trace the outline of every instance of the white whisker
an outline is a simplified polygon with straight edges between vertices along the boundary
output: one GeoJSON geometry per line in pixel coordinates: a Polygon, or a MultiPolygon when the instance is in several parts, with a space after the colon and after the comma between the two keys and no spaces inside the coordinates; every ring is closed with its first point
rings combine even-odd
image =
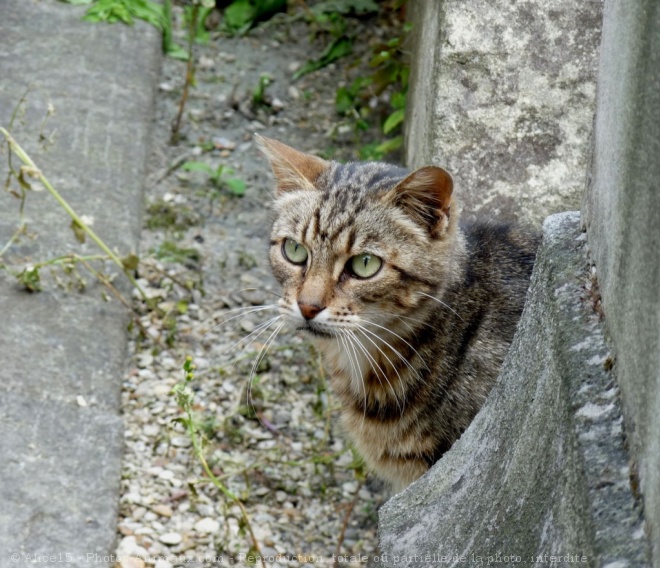
{"type": "MultiPolygon", "coordinates": [[[[363,351],[367,357],[377,365],[390,388],[397,404],[397,406],[401,411],[401,415],[402,417],[405,410],[405,397],[404,399],[402,408],[396,392],[392,384],[388,379],[386,374],[371,354],[362,343],[358,341],[358,345],[363,351]]],[[[376,348],[388,361],[398,376],[402,389],[404,388],[403,381],[398,371],[390,359],[377,344],[373,341],[364,333],[365,329],[358,325],[359,329],[367,340],[371,342],[376,348]]]]}
{"type": "Polygon", "coordinates": [[[249,288],[245,288],[235,291],[238,293],[246,291],[255,291],[267,293],[275,296],[281,299],[284,298],[276,293],[269,290],[262,289],[251,287],[247,287],[249,288]]]}
{"type": "MultiPolygon", "coordinates": [[[[272,343],[281,329],[285,324],[285,322],[281,322],[270,335],[260,350],[252,366],[248,381],[247,396],[248,409],[251,405],[255,412],[256,416],[256,409],[251,403],[252,380],[256,374],[259,365],[265,356],[268,348],[272,343]]],[[[261,422],[260,417],[259,420],[261,422]]]]}
{"type": "Polygon", "coordinates": [[[275,304],[269,304],[271,305],[255,306],[251,306],[236,308],[228,311],[227,313],[238,311],[242,311],[243,313],[238,314],[227,319],[221,321],[216,324],[201,336],[200,340],[205,338],[209,334],[216,330],[222,325],[237,318],[246,317],[255,313],[272,309],[277,309],[280,307],[275,304]],[[248,311],[245,313],[246,309],[248,311]]]}
{"type": "Polygon", "coordinates": [[[248,340],[252,336],[256,334],[241,350],[239,354],[244,352],[270,325],[284,316],[278,315],[270,319],[265,322],[260,324],[246,336],[241,338],[235,342],[228,348],[221,353],[220,356],[226,355],[232,349],[238,345],[242,342],[248,340]]]}
{"type": "Polygon", "coordinates": [[[366,387],[359,363],[359,357],[352,342],[358,340],[351,336],[351,332],[347,330],[338,330],[340,333],[339,338],[342,338],[342,344],[345,346],[348,358],[355,372],[356,381],[359,377],[359,381],[362,387],[364,403],[361,430],[363,429],[366,417],[367,401],[366,387]],[[353,357],[351,354],[351,349],[353,353],[353,357]]]}
{"type": "MultiPolygon", "coordinates": [[[[398,356],[408,368],[425,384],[427,383],[423,378],[418,372],[404,356],[388,342],[379,335],[371,331],[359,324],[356,324],[358,328],[362,331],[366,338],[369,339],[380,351],[380,348],[366,335],[367,333],[372,336],[379,340],[390,349],[393,353],[398,356]]],[[[388,360],[398,375],[398,372],[396,368],[388,357],[388,360]]],[[[387,357],[384,353],[382,354],[387,357]]],[[[403,382],[402,387],[403,389],[403,382]]]]}
{"type": "Polygon", "coordinates": [[[462,321],[464,321],[462,317],[450,306],[436,297],[430,295],[423,292],[416,292],[419,294],[429,298],[435,301],[441,305],[448,309],[458,317],[462,321]]]}
{"type": "MultiPolygon", "coordinates": [[[[370,320],[364,318],[361,320],[365,323],[373,325],[393,335],[405,343],[420,359],[426,368],[430,371],[423,358],[415,348],[405,339],[401,336],[395,332],[370,320]]],[[[402,359],[406,362],[411,369],[414,370],[408,361],[391,345],[382,338],[377,334],[370,332],[371,333],[380,339],[402,359]]]]}

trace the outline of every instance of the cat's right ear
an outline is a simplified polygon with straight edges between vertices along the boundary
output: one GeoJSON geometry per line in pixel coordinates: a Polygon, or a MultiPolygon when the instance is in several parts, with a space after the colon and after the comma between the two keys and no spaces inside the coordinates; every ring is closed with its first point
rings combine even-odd
{"type": "Polygon", "coordinates": [[[453,187],[453,181],[449,173],[439,167],[427,166],[414,171],[390,191],[383,196],[385,200],[399,207],[418,223],[425,227],[433,236],[442,236],[448,228],[451,211],[453,187]]]}
{"type": "Polygon", "coordinates": [[[321,174],[330,166],[329,162],[318,157],[300,152],[278,141],[255,134],[255,139],[260,148],[269,160],[276,178],[277,185],[276,189],[277,195],[290,191],[303,189],[308,190],[315,190],[315,183],[321,174]]]}

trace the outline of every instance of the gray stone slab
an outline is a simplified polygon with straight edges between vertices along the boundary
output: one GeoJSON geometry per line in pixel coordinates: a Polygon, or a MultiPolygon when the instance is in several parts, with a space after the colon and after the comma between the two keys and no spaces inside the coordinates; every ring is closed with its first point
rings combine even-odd
{"type": "Polygon", "coordinates": [[[547,214],[578,208],[584,186],[588,157],[588,143],[593,121],[602,1],[533,0],[522,2],[503,0],[415,0],[408,3],[413,30],[410,89],[408,97],[405,140],[407,164],[413,168],[432,163],[446,168],[454,178],[456,191],[467,214],[490,216],[540,225],[547,214]]]}
{"type": "MultiPolygon", "coordinates": [[[[138,21],[135,26],[92,24],[79,21],[85,9],[54,1],[0,0],[0,73],[0,124],[7,125],[14,109],[28,87],[32,86],[23,120],[16,122],[13,133],[54,185],[77,212],[94,217],[94,229],[105,240],[123,252],[135,249],[139,236],[142,207],[141,187],[145,169],[152,111],[153,87],[159,66],[159,35],[154,28],[138,21]],[[37,140],[49,101],[56,111],[45,124],[44,134],[54,133],[53,142],[45,152],[37,140]]],[[[41,259],[71,249],[96,252],[95,244],[89,243],[79,249],[71,231],[67,229],[70,219],[48,194],[29,196],[25,213],[31,230],[43,236],[18,248],[19,253],[41,259]]],[[[18,205],[3,196],[0,212],[0,242],[4,243],[16,225],[18,205]]],[[[6,168],[4,156],[0,163],[0,174],[4,183],[6,168]]]]}
{"type": "Polygon", "coordinates": [[[654,0],[641,0],[630,4],[611,1],[605,3],[601,60],[598,87],[598,101],[591,175],[583,206],[583,212],[600,282],[607,326],[613,340],[632,454],[638,470],[648,526],[654,545],[654,566],[660,568],[660,339],[660,237],[660,4],[654,0]]]}
{"type": "Polygon", "coordinates": [[[631,485],[617,384],[608,362],[609,350],[604,340],[602,323],[594,312],[588,287],[591,273],[578,212],[550,216],[544,224],[544,237],[535,267],[524,313],[498,382],[482,410],[458,442],[425,476],[385,504],[380,511],[381,551],[387,566],[463,565],[450,557],[464,557],[464,564],[530,564],[537,561],[555,566],[578,562],[591,567],[639,567],[650,566],[642,511],[631,485]]]}
{"type": "Polygon", "coordinates": [[[105,411],[92,406],[80,407],[73,401],[59,401],[50,398],[47,393],[37,399],[18,392],[4,392],[0,404],[0,430],[2,434],[2,483],[0,487],[0,566],[24,565],[41,557],[37,565],[51,566],[65,563],[72,566],[112,565],[112,562],[94,562],[96,555],[103,557],[113,553],[118,509],[118,481],[122,470],[118,452],[123,442],[123,426],[121,417],[115,412],[105,411]],[[43,557],[56,557],[56,561],[43,561],[43,557]],[[91,560],[87,554],[95,555],[91,560]]]}
{"type": "Polygon", "coordinates": [[[116,302],[108,303],[101,302],[99,287],[94,287],[83,297],[74,292],[72,297],[65,292],[49,292],[30,294],[18,290],[5,278],[0,278],[0,316],[3,332],[0,336],[1,375],[4,379],[0,384],[0,399],[7,392],[18,392],[37,401],[45,397],[52,401],[76,403],[76,398],[81,395],[87,403],[105,412],[110,411],[116,414],[120,404],[120,379],[123,373],[126,353],[126,329],[129,319],[126,309],[116,302]]]}
{"type": "MultiPolygon", "coordinates": [[[[124,427],[120,416],[121,381],[125,369],[127,312],[116,302],[104,303],[97,285],[82,294],[50,289],[33,296],[21,290],[5,272],[0,279],[0,566],[17,566],[10,554],[19,554],[19,564],[40,554],[44,565],[106,566],[115,564],[108,556],[114,551],[124,427]]],[[[0,124],[5,127],[27,85],[33,85],[24,114],[14,125],[13,133],[54,185],[79,213],[94,217],[94,230],[112,247],[124,254],[137,249],[141,223],[142,191],[148,149],[154,89],[160,63],[160,39],[158,31],[142,22],[133,27],[80,22],[83,9],[51,0],[0,0],[0,124]],[[42,131],[54,141],[45,150],[37,138],[49,102],[56,110],[42,131]]],[[[25,239],[2,259],[10,263],[36,262],[73,251],[86,255],[99,252],[92,243],[77,244],[69,228],[70,219],[48,193],[29,194],[25,215],[35,239],[25,239]]],[[[18,225],[18,203],[3,192],[0,196],[0,247],[5,243],[18,225]]],[[[0,158],[0,178],[5,181],[6,155],[0,158]]]]}

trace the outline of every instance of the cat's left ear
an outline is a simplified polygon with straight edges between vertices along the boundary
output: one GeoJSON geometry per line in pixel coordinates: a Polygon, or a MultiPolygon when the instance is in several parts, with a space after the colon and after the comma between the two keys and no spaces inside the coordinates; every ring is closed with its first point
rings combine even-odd
{"type": "Polygon", "coordinates": [[[432,235],[439,236],[446,231],[451,212],[451,199],[453,188],[453,181],[449,173],[440,167],[432,166],[427,166],[414,171],[384,196],[385,200],[400,208],[417,222],[425,227],[432,235]]]}
{"type": "Polygon", "coordinates": [[[278,141],[255,134],[255,138],[259,146],[269,160],[276,178],[278,195],[288,191],[304,189],[309,190],[315,190],[315,183],[319,177],[331,164],[327,161],[312,155],[300,152],[278,141]]]}

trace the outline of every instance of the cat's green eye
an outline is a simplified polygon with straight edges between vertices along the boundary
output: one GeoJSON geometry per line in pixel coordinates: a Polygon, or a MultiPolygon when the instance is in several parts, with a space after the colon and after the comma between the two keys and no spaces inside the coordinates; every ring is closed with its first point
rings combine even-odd
{"type": "Polygon", "coordinates": [[[294,264],[303,264],[306,262],[308,255],[308,251],[304,246],[292,239],[288,238],[283,242],[282,251],[285,258],[294,264]]]}
{"type": "Polygon", "coordinates": [[[362,254],[352,257],[349,261],[349,266],[354,275],[360,278],[369,278],[375,275],[380,269],[383,261],[378,257],[370,254],[362,254]]]}

